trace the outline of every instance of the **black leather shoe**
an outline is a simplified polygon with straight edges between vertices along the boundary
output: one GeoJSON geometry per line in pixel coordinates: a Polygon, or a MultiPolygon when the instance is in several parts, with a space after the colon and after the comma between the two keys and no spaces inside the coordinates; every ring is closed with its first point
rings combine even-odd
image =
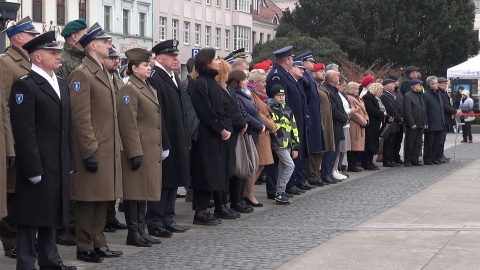
{"type": "Polygon", "coordinates": [[[213,216],[217,218],[226,219],[237,219],[237,215],[236,214],[231,212],[226,209],[227,208],[223,206],[219,209],[215,209],[213,216]]]}
{"type": "Polygon", "coordinates": [[[337,182],[333,180],[330,176],[326,176],[328,177],[322,178],[322,182],[330,184],[336,184],[337,182]]]}
{"type": "Polygon", "coordinates": [[[12,247],[12,248],[5,250],[5,256],[7,256],[7,257],[15,259],[17,255],[17,252],[16,247],[12,247]]]}
{"type": "Polygon", "coordinates": [[[323,182],[321,181],[317,181],[319,180],[315,181],[309,182],[310,185],[320,186],[324,186],[323,182]]]}
{"type": "Polygon", "coordinates": [[[117,229],[111,225],[106,222],[103,230],[104,232],[108,232],[112,233],[116,231],[117,229]]]}
{"type": "Polygon", "coordinates": [[[255,210],[251,207],[248,207],[248,206],[241,203],[231,203],[230,206],[231,209],[237,212],[242,213],[250,213],[254,211],[255,210]]]}
{"type": "Polygon", "coordinates": [[[292,187],[288,188],[287,188],[285,192],[291,194],[295,195],[299,195],[302,193],[297,189],[295,189],[292,187]]]}
{"type": "Polygon", "coordinates": [[[226,209],[228,211],[236,215],[237,218],[240,218],[241,216],[241,214],[240,213],[233,210],[225,204],[224,206],[226,209]]]}
{"type": "Polygon", "coordinates": [[[105,247],[98,248],[94,248],[95,253],[101,257],[118,257],[124,254],[123,253],[122,251],[113,251],[108,248],[108,246],[103,246],[105,247]]]}
{"type": "Polygon", "coordinates": [[[177,232],[179,233],[184,232],[190,229],[190,227],[186,226],[181,226],[177,224],[175,222],[167,226],[165,226],[166,229],[172,232],[177,232]]]}
{"type": "Polygon", "coordinates": [[[306,191],[298,188],[299,187],[293,186],[292,188],[300,192],[301,193],[306,193],[306,191]]]}
{"type": "Polygon", "coordinates": [[[442,162],[437,160],[433,160],[432,163],[436,165],[439,165],[444,163],[442,162]]]}
{"type": "Polygon", "coordinates": [[[400,166],[401,164],[396,162],[392,162],[393,165],[396,166],[400,166]]]}
{"type": "Polygon", "coordinates": [[[420,162],[412,162],[412,166],[424,166],[424,164],[420,162]]]}
{"type": "Polygon", "coordinates": [[[352,172],[362,172],[363,170],[357,167],[348,167],[347,171],[352,172]]]}
{"type": "Polygon", "coordinates": [[[66,246],[76,246],[77,242],[76,241],[76,237],[71,233],[70,233],[68,229],[66,230],[62,229],[58,229],[57,231],[56,238],[56,244],[66,246]]]}
{"type": "Polygon", "coordinates": [[[430,161],[424,161],[424,165],[432,165],[434,164],[430,161]]]}
{"type": "Polygon", "coordinates": [[[112,227],[119,230],[124,230],[128,228],[126,224],[124,224],[120,223],[115,217],[115,220],[110,222],[106,222],[105,228],[106,226],[107,228],[107,224],[111,227],[112,227]]]}
{"type": "Polygon", "coordinates": [[[203,214],[205,215],[199,216],[194,215],[193,224],[200,225],[216,226],[216,225],[220,224],[219,220],[215,219],[214,219],[209,215],[207,213],[203,214]]]}
{"type": "Polygon", "coordinates": [[[87,262],[98,263],[102,262],[104,259],[97,254],[97,253],[92,250],[86,250],[88,251],[78,252],[77,253],[77,259],[80,260],[87,262]]]}
{"type": "Polygon", "coordinates": [[[317,186],[312,186],[310,185],[306,182],[303,183],[299,185],[297,185],[297,189],[298,188],[302,190],[307,190],[307,191],[312,189],[316,187],[317,186]]]}
{"type": "Polygon", "coordinates": [[[413,165],[409,162],[404,162],[404,166],[406,167],[410,167],[413,165]]]}
{"type": "Polygon", "coordinates": [[[400,159],[396,160],[393,162],[400,164],[404,164],[404,161],[400,159]]]}
{"type": "Polygon", "coordinates": [[[394,164],[390,162],[386,162],[388,163],[383,163],[383,167],[394,167],[394,164]]]}
{"type": "Polygon", "coordinates": [[[263,204],[259,202],[260,203],[253,203],[248,197],[244,197],[244,200],[246,204],[251,206],[254,207],[263,207],[263,204]]]}
{"type": "Polygon", "coordinates": [[[61,261],[57,263],[57,264],[49,266],[40,266],[39,270],[75,270],[78,268],[75,266],[65,266],[62,261],[61,261]]]}
{"type": "Polygon", "coordinates": [[[148,228],[148,234],[156,237],[160,237],[167,238],[172,236],[173,234],[172,232],[164,227],[158,227],[154,228],[148,228]]]}

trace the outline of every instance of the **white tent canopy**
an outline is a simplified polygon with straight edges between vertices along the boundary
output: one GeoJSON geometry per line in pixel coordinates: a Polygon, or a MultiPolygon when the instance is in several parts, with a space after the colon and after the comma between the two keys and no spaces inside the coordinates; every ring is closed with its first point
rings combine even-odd
{"type": "Polygon", "coordinates": [[[480,79],[480,55],[478,55],[460,64],[450,68],[447,71],[447,78],[464,79],[480,79]]]}

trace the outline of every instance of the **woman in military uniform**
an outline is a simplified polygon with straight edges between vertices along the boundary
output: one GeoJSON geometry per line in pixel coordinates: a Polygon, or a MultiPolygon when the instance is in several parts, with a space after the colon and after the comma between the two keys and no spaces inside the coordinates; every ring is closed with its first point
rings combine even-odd
{"type": "Polygon", "coordinates": [[[125,52],[128,60],[127,74],[130,76],[128,81],[120,90],[117,102],[118,110],[118,122],[123,145],[122,164],[125,216],[128,228],[126,244],[135,246],[146,247],[162,243],[158,240],[153,238],[146,233],[145,228],[146,201],[159,201],[162,182],[162,148],[161,109],[155,92],[145,80],[150,77],[151,69],[149,65],[151,53],[143,49],[135,48],[125,52]]]}

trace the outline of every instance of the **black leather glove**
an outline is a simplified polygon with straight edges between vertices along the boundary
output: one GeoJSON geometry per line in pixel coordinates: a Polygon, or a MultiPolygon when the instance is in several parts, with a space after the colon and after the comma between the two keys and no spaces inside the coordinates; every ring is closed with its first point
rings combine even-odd
{"type": "Polygon", "coordinates": [[[15,163],[16,161],[15,157],[11,156],[12,157],[6,157],[6,169],[7,171],[11,169],[15,163]]]}
{"type": "Polygon", "coordinates": [[[141,163],[141,156],[138,156],[131,158],[132,162],[132,170],[135,171],[140,167],[141,163]]]}
{"type": "Polygon", "coordinates": [[[93,173],[97,172],[98,168],[99,159],[96,153],[93,154],[93,155],[88,158],[84,160],[85,165],[85,169],[90,172],[93,173]]]}

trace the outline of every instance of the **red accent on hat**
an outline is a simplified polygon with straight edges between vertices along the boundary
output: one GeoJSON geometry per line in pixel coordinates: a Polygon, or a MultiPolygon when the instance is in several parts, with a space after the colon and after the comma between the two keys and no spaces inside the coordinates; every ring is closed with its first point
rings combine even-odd
{"type": "Polygon", "coordinates": [[[325,65],[322,63],[315,63],[313,67],[313,72],[320,71],[318,70],[325,69],[325,65]]]}
{"type": "Polygon", "coordinates": [[[375,77],[369,76],[365,76],[361,81],[362,88],[363,86],[364,88],[367,87],[367,86],[375,81],[374,78],[375,77]]]}

